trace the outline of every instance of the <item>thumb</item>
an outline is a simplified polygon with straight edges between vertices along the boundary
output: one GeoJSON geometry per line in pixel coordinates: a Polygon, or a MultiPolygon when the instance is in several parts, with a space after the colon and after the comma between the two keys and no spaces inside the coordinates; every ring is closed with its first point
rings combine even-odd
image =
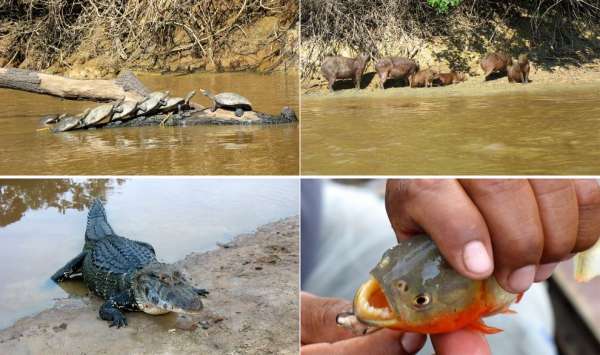
{"type": "Polygon", "coordinates": [[[321,298],[306,292],[301,292],[301,344],[310,344],[324,342],[333,342],[357,336],[350,331],[337,325],[336,318],[338,314],[352,310],[352,305],[349,301],[335,298],[321,298]]]}

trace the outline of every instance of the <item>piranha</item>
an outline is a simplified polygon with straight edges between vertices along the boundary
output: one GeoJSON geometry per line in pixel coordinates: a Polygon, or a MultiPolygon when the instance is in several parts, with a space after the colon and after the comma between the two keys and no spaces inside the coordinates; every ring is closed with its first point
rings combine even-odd
{"type": "MultiPolygon", "coordinates": [[[[472,328],[487,334],[497,333],[502,330],[485,325],[482,318],[500,313],[515,313],[508,307],[513,303],[519,301],[522,296],[510,293],[501,288],[494,277],[479,281],[466,278],[455,271],[442,256],[433,241],[427,235],[419,235],[399,243],[384,253],[380,261],[370,273],[370,279],[358,288],[354,299],[352,316],[361,324],[374,329],[383,328],[426,334],[446,333],[463,328],[472,328]]],[[[338,324],[356,330],[356,324],[350,324],[345,318],[349,314],[340,314],[337,320],[338,324]]]]}

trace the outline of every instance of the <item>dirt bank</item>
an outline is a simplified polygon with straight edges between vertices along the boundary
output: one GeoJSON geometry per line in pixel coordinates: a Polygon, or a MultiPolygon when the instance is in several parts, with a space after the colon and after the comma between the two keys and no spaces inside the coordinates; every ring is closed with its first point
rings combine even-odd
{"type": "MultiPolygon", "coordinates": [[[[591,63],[575,66],[557,66],[546,69],[538,66],[532,70],[530,76],[531,80],[529,84],[510,84],[505,76],[484,83],[481,69],[472,68],[468,81],[457,84],[443,87],[425,88],[410,88],[406,86],[393,86],[381,91],[379,87],[379,79],[374,71],[367,71],[363,77],[362,90],[356,91],[350,81],[338,81],[334,87],[337,91],[333,94],[322,95],[328,92],[326,79],[315,79],[302,85],[303,94],[311,99],[361,96],[362,97],[387,97],[395,95],[414,97],[433,97],[443,95],[477,96],[501,94],[511,92],[529,92],[591,87],[596,91],[600,82],[600,59],[591,63]]],[[[439,66],[435,68],[446,72],[447,67],[439,66]]]]}
{"type": "MultiPolygon", "coordinates": [[[[492,2],[484,2],[473,0],[462,0],[447,12],[437,10],[422,0],[383,0],[377,3],[352,0],[333,0],[326,2],[315,0],[302,1],[302,46],[300,54],[302,66],[302,90],[307,93],[323,82],[320,66],[323,58],[329,55],[355,56],[359,53],[369,53],[373,59],[367,68],[367,73],[374,72],[374,61],[389,56],[410,57],[417,61],[422,69],[433,68],[443,71],[453,70],[468,73],[472,76],[481,75],[480,60],[488,53],[498,51],[506,52],[515,58],[522,53],[528,53],[530,59],[540,71],[539,82],[555,82],[586,81],[587,74],[597,72],[600,64],[600,9],[593,4],[561,0],[550,3],[542,0],[524,1],[511,0],[492,2]]],[[[378,78],[373,80],[367,75],[363,86],[379,84],[378,78]]]]}
{"type": "Polygon", "coordinates": [[[190,276],[198,286],[209,289],[211,293],[204,302],[205,312],[196,319],[201,325],[194,331],[174,330],[176,315],[152,316],[137,312],[128,314],[129,327],[120,329],[109,328],[105,322],[98,319],[98,310],[102,301],[96,296],[74,297],[58,301],[55,307],[19,321],[10,328],[0,331],[0,354],[107,354],[111,353],[196,354],[296,354],[298,350],[298,296],[299,224],[298,217],[291,217],[259,228],[255,234],[241,235],[223,247],[206,253],[193,253],[178,263],[190,276]]]}
{"type": "Polygon", "coordinates": [[[148,72],[170,72],[185,73],[199,71],[215,72],[232,71],[245,71],[268,72],[296,68],[298,48],[298,2],[294,0],[221,0],[181,1],[169,0],[157,2],[151,0],[129,1],[103,1],[93,0],[83,3],[62,0],[54,1],[41,0],[29,1],[16,0],[0,3],[0,67],[15,67],[65,75],[75,78],[111,78],[124,69],[148,72]]]}

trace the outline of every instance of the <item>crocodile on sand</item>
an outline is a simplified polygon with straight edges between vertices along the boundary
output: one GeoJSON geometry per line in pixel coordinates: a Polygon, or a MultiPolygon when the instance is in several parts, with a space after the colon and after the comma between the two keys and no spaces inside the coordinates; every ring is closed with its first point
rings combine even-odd
{"type": "Polygon", "coordinates": [[[149,314],[156,315],[171,312],[193,314],[199,313],[203,307],[200,297],[208,294],[207,290],[194,288],[175,266],[157,261],[154,249],[150,244],[125,238],[115,234],[108,222],[104,208],[99,200],[95,200],[89,210],[83,251],[52,276],[52,280],[58,282],[80,276],[91,291],[106,300],[99,310],[100,318],[110,322],[110,326],[122,327],[127,325],[127,321],[122,311],[142,311],[149,314]]]}

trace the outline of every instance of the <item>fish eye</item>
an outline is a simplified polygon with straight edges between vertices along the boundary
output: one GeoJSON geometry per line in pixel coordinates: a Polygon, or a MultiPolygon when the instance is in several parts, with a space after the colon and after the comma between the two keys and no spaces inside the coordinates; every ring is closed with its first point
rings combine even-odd
{"type": "Polygon", "coordinates": [[[408,291],[408,286],[407,282],[403,280],[400,280],[396,282],[396,285],[397,289],[404,293],[408,291]]]}
{"type": "Polygon", "coordinates": [[[414,298],[413,304],[415,308],[424,308],[428,306],[430,304],[431,300],[430,296],[427,294],[423,293],[418,295],[414,298]]]}

